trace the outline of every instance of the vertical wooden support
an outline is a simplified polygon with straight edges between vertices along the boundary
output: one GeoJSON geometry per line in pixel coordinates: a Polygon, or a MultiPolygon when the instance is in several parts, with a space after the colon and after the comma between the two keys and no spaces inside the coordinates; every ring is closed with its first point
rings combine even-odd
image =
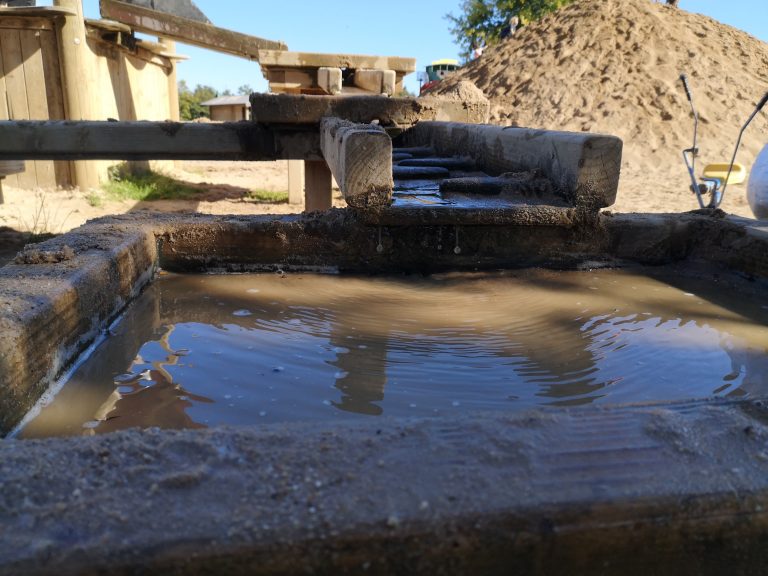
{"type": "MultiPolygon", "coordinates": [[[[180,116],[179,99],[176,61],[171,59],[172,67],[167,76],[168,78],[169,114],[168,119],[172,121],[180,121],[180,116]]],[[[176,43],[172,40],[165,38],[159,38],[159,43],[166,47],[166,51],[171,54],[176,54],[176,43]]]]}
{"type": "Polygon", "coordinates": [[[301,205],[304,201],[304,162],[301,160],[288,160],[288,182],[289,204],[296,205],[301,205]]]}
{"type": "MultiPolygon", "coordinates": [[[[53,5],[72,10],[75,14],[66,16],[59,28],[59,50],[64,88],[66,114],[67,120],[93,120],[90,90],[91,82],[89,76],[89,50],[86,40],[86,33],[81,0],[53,0],[53,5]]],[[[74,184],[83,189],[98,187],[99,181],[97,167],[91,162],[73,162],[74,184]]]]}
{"type": "Polygon", "coordinates": [[[332,177],[331,172],[325,161],[311,161],[307,160],[305,163],[305,186],[306,190],[305,207],[305,212],[320,211],[329,210],[332,206],[332,177]]]}

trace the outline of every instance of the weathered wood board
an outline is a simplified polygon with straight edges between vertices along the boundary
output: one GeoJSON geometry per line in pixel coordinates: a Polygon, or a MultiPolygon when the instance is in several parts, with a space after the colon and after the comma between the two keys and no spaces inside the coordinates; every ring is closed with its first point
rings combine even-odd
{"type": "Polygon", "coordinates": [[[127,25],[135,30],[193,45],[253,60],[258,60],[260,51],[266,49],[287,50],[287,44],[220,28],[194,20],[182,18],[116,0],[100,0],[100,11],[103,18],[107,18],[127,25]]]}

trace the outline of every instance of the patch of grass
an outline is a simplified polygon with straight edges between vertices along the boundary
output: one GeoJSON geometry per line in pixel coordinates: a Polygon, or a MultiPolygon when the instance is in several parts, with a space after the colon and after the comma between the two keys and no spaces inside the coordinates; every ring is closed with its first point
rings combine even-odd
{"type": "Polygon", "coordinates": [[[277,204],[288,203],[289,196],[287,191],[270,191],[258,189],[255,189],[248,192],[248,199],[256,202],[272,204],[277,204]]]}
{"type": "Polygon", "coordinates": [[[111,197],[118,200],[148,201],[182,199],[188,198],[198,194],[200,190],[158,173],[150,171],[138,174],[131,173],[124,164],[115,167],[110,170],[110,182],[102,186],[106,193],[111,197]]]}
{"type": "Polygon", "coordinates": [[[102,207],[104,203],[103,198],[98,193],[94,192],[90,192],[86,197],[86,201],[91,207],[98,208],[102,207]]]}

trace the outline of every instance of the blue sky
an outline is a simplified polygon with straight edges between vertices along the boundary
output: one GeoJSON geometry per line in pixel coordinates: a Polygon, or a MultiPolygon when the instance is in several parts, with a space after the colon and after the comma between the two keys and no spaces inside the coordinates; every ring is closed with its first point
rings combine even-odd
{"type": "MultiPolygon", "coordinates": [[[[457,57],[458,53],[444,16],[448,12],[459,13],[460,0],[283,0],[194,0],[198,6],[215,25],[245,33],[286,42],[292,51],[370,54],[416,57],[418,71],[435,59],[457,57]]],[[[177,50],[191,59],[179,65],[178,73],[192,88],[197,84],[207,84],[220,91],[227,89],[234,91],[243,84],[248,84],[258,91],[266,91],[267,87],[257,63],[180,44],[177,50]]],[[[705,14],[768,42],[768,11],[765,0],[680,0],[680,7],[685,10],[705,14]]],[[[86,17],[99,18],[98,0],[83,0],[86,17]]],[[[415,73],[406,78],[406,85],[413,93],[419,90],[415,73]]]]}

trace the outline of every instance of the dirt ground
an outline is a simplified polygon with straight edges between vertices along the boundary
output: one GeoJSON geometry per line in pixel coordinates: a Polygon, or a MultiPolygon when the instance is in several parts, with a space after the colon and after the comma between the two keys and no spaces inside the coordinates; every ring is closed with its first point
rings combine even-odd
{"type": "MultiPolygon", "coordinates": [[[[107,215],[141,211],[156,211],[176,213],[234,214],[283,214],[301,212],[304,205],[291,205],[287,203],[261,203],[248,198],[248,192],[255,189],[270,191],[287,191],[287,162],[218,162],[196,161],[192,162],[178,162],[176,168],[165,173],[175,179],[199,189],[199,194],[192,199],[143,202],[110,200],[104,192],[99,194],[100,202],[95,206],[91,194],[77,189],[24,190],[7,186],[3,187],[4,204],[0,204],[0,264],[12,258],[21,247],[36,236],[50,234],[61,234],[80,226],[87,221],[107,215]]],[[[344,206],[338,190],[334,188],[334,206],[344,206]]]]}

